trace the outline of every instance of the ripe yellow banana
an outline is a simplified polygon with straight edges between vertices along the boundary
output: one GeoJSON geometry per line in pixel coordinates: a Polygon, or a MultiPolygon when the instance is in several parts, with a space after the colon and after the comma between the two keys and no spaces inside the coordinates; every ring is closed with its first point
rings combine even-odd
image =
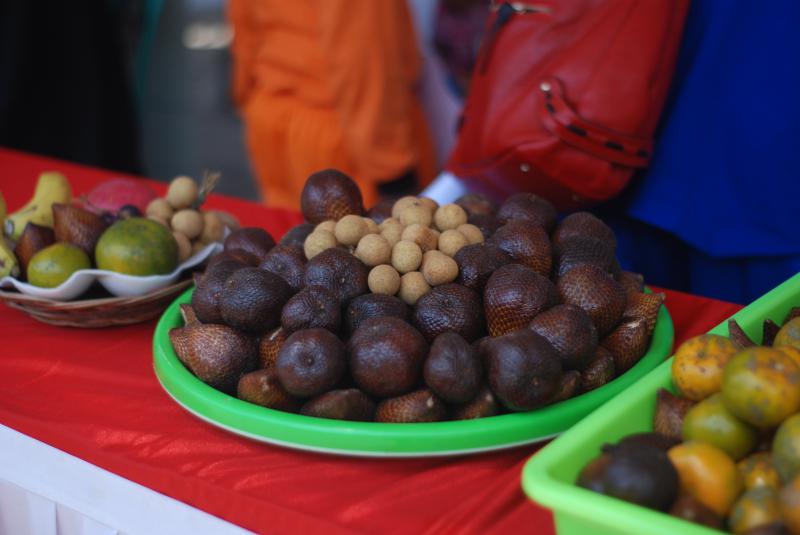
{"type": "Polygon", "coordinates": [[[53,227],[52,204],[57,203],[69,203],[72,195],[70,185],[66,177],[58,172],[45,172],[40,175],[32,198],[27,204],[12,214],[8,215],[4,223],[4,230],[6,235],[13,240],[18,240],[28,222],[50,227],[53,227]]]}
{"type": "Polygon", "coordinates": [[[6,243],[4,239],[0,236],[0,278],[7,276],[18,277],[20,270],[18,261],[12,250],[6,243]]]}

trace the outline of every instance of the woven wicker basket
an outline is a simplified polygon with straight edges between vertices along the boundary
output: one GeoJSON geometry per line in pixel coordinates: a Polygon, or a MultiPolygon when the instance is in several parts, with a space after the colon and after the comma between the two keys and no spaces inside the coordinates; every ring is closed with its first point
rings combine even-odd
{"type": "Polygon", "coordinates": [[[189,278],[142,296],[134,297],[104,297],[64,302],[34,297],[16,292],[0,291],[0,299],[9,306],[23,311],[39,321],[53,325],[86,328],[95,328],[125,325],[143,322],[159,316],[175,298],[194,282],[189,278]]]}

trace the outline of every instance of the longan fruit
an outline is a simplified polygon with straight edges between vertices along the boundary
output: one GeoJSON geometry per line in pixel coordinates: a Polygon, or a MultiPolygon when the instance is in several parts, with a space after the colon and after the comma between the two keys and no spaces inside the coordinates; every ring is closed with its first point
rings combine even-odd
{"type": "Polygon", "coordinates": [[[452,258],[463,247],[469,244],[468,240],[462,233],[457,230],[451,230],[447,230],[441,233],[438,240],[438,250],[452,258]]]}
{"type": "Polygon", "coordinates": [[[363,218],[367,226],[367,234],[380,234],[380,230],[378,224],[372,219],[368,217],[363,218]]]}
{"type": "Polygon", "coordinates": [[[192,209],[184,209],[175,213],[170,221],[173,230],[180,232],[192,241],[201,235],[204,229],[204,218],[200,213],[192,209]]]}
{"type": "Polygon", "coordinates": [[[398,214],[400,223],[406,226],[417,224],[421,225],[425,227],[429,227],[433,218],[431,211],[426,207],[422,205],[415,205],[406,208],[398,214]]]}
{"type": "Polygon", "coordinates": [[[225,234],[225,224],[220,216],[214,212],[203,212],[202,214],[204,222],[203,230],[200,236],[200,241],[207,244],[210,243],[223,241],[225,234]]]}
{"type": "Polygon", "coordinates": [[[376,234],[367,234],[359,241],[355,251],[355,256],[367,266],[372,267],[382,264],[387,264],[391,261],[392,247],[389,243],[383,236],[376,234]]]}
{"type": "Polygon", "coordinates": [[[472,224],[467,223],[460,225],[455,229],[465,236],[469,243],[470,244],[483,243],[485,240],[484,236],[480,229],[476,226],[472,224]]]}
{"type": "Polygon", "coordinates": [[[216,214],[222,221],[227,228],[232,231],[241,228],[241,224],[237,218],[232,214],[228,212],[220,210],[213,210],[208,212],[216,214]]]}
{"type": "Polygon", "coordinates": [[[409,207],[418,205],[419,202],[416,196],[404,196],[396,201],[392,208],[391,216],[395,219],[399,219],[400,212],[409,207]]]}
{"type": "Polygon", "coordinates": [[[460,206],[456,204],[447,204],[438,208],[434,215],[434,221],[437,228],[441,231],[452,229],[456,229],[460,225],[467,223],[467,215],[464,209],[460,206]]]}
{"type": "Polygon", "coordinates": [[[419,197],[418,200],[422,205],[429,209],[432,214],[439,208],[439,204],[434,200],[430,198],[426,197],[419,197]]]}
{"type": "Polygon", "coordinates": [[[402,275],[400,282],[400,287],[398,295],[406,304],[414,306],[418,299],[430,291],[430,287],[422,274],[418,271],[413,271],[402,275]]]}
{"type": "Polygon", "coordinates": [[[402,233],[404,229],[403,225],[393,218],[388,218],[379,225],[381,235],[388,241],[391,246],[393,246],[400,241],[402,233]]]}
{"type": "Polygon", "coordinates": [[[174,213],[173,209],[166,199],[162,198],[154,198],[148,205],[145,212],[147,216],[155,216],[165,221],[169,221],[172,217],[174,213]]]}
{"type": "Polygon", "coordinates": [[[179,176],[172,180],[168,188],[166,199],[173,209],[178,210],[189,208],[197,201],[199,194],[199,189],[197,183],[191,178],[187,176],[179,176]]]}
{"type": "Polygon", "coordinates": [[[458,265],[452,258],[439,251],[432,250],[425,253],[423,257],[421,272],[426,282],[431,286],[436,286],[454,281],[458,275],[458,265]]]}
{"type": "Polygon", "coordinates": [[[403,274],[417,270],[421,264],[423,256],[422,250],[417,244],[412,241],[401,240],[392,248],[391,259],[392,266],[399,272],[403,274]]]}
{"type": "Polygon", "coordinates": [[[368,277],[368,284],[369,288],[372,293],[380,294],[395,295],[400,288],[401,280],[400,274],[391,266],[387,264],[383,264],[373,267],[370,271],[368,277]]]}
{"type": "Polygon", "coordinates": [[[315,227],[314,231],[321,230],[325,230],[334,233],[336,224],[336,221],[332,220],[327,220],[320,223],[315,227]]]}
{"type": "Polygon", "coordinates": [[[191,241],[183,234],[181,232],[173,231],[173,236],[177,244],[178,244],[179,262],[182,263],[192,256],[193,247],[191,241]]]}
{"type": "Polygon", "coordinates": [[[340,244],[348,246],[355,246],[359,241],[363,237],[367,234],[367,226],[362,217],[351,214],[343,217],[335,224],[334,235],[340,244]]]}
{"type": "Polygon", "coordinates": [[[327,249],[336,247],[338,244],[336,238],[332,232],[325,230],[316,230],[306,237],[304,244],[304,252],[307,259],[311,259],[323,251],[327,249]]]}
{"type": "Polygon", "coordinates": [[[157,215],[148,215],[147,218],[151,220],[155,221],[164,226],[168,229],[171,229],[169,221],[157,215]]]}
{"type": "Polygon", "coordinates": [[[437,248],[438,242],[437,236],[432,229],[418,224],[413,224],[405,227],[401,235],[401,240],[412,241],[418,244],[423,251],[424,252],[435,249],[437,248]]]}

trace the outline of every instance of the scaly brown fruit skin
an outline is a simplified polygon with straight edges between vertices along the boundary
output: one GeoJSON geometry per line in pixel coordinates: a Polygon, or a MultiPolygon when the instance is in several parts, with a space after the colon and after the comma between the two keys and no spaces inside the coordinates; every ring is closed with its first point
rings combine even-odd
{"type": "Polygon", "coordinates": [[[358,296],[369,292],[368,281],[368,268],[359,260],[348,252],[337,248],[332,248],[319,253],[306,264],[304,280],[306,286],[322,286],[334,293],[342,304],[358,296]]]}
{"type": "Polygon", "coordinates": [[[731,318],[728,322],[729,334],[731,341],[741,348],[743,348],[757,345],[743,330],[735,319],[731,318]]]}
{"type": "Polygon", "coordinates": [[[103,218],[93,213],[75,206],[56,203],[52,205],[55,241],[71,243],[84,251],[90,258],[94,258],[95,247],[100,237],[109,226],[103,218]]]}
{"type": "Polygon", "coordinates": [[[457,333],[470,343],[482,335],[483,331],[483,323],[481,299],[477,292],[455,283],[449,283],[434,288],[418,300],[414,308],[413,317],[413,323],[430,343],[440,334],[447,331],[452,331],[457,333]]]}
{"type": "Polygon", "coordinates": [[[656,324],[659,311],[666,297],[664,293],[651,293],[629,292],[627,295],[627,301],[625,310],[623,313],[623,320],[636,319],[644,319],[647,324],[647,332],[648,336],[652,335],[656,324]]]}
{"type": "Polygon", "coordinates": [[[364,212],[362,195],[356,183],[346,174],[334,169],[326,169],[312,174],[308,177],[301,194],[301,210],[306,220],[315,225],[327,220],[337,221],[346,215],[352,214],[362,216],[364,212]]]}
{"type": "Polygon", "coordinates": [[[558,301],[556,289],[551,281],[530,268],[519,264],[510,264],[497,269],[488,280],[483,293],[484,312],[490,336],[501,336],[526,326],[540,313],[554,306],[558,301]]]}
{"type": "Polygon", "coordinates": [[[22,274],[26,274],[29,261],[35,254],[46,247],[55,243],[55,235],[53,229],[48,227],[28,222],[14,248],[13,251],[19,262],[22,274]]]}
{"type": "Polygon", "coordinates": [[[194,324],[170,330],[170,338],[179,359],[191,372],[204,382],[217,389],[229,394],[235,392],[240,376],[256,369],[258,361],[258,347],[256,339],[224,325],[212,324],[194,324]]]}
{"type": "Polygon", "coordinates": [[[593,265],[579,265],[570,270],[557,281],[557,288],[562,302],[575,305],[583,309],[591,316],[600,337],[604,337],[616,326],[621,318],[627,303],[627,296],[622,286],[603,270],[593,265]]]}
{"type": "Polygon", "coordinates": [[[644,278],[642,274],[626,271],[622,271],[620,275],[619,281],[627,293],[642,293],[644,290],[644,278]]]}
{"type": "Polygon", "coordinates": [[[621,275],[621,269],[613,249],[606,243],[591,237],[583,236],[574,236],[562,240],[558,245],[554,246],[554,278],[558,279],[575,267],[587,264],[597,266],[618,280],[621,275]]]}
{"type": "Polygon", "coordinates": [[[683,419],[686,414],[695,404],[693,401],[679,397],[664,389],[660,389],[657,394],[657,401],[654,416],[654,431],[666,436],[681,441],[682,437],[683,419]]]}
{"type": "Polygon", "coordinates": [[[483,368],[476,350],[459,335],[452,332],[447,332],[438,336],[434,341],[431,347],[423,369],[423,376],[428,387],[441,398],[448,403],[461,404],[466,403],[473,399],[482,385],[483,375],[483,368]]]}
{"type": "Polygon", "coordinates": [[[243,375],[237,384],[237,397],[245,401],[273,409],[288,412],[297,412],[300,407],[300,401],[289,394],[282,386],[274,369],[262,369],[243,375]]]}
{"type": "Polygon", "coordinates": [[[550,277],[552,266],[552,253],[550,241],[547,234],[542,227],[537,226],[525,221],[511,221],[505,225],[499,228],[488,241],[493,244],[515,261],[533,269],[544,277],[550,277]]]}
{"type": "Polygon", "coordinates": [[[258,266],[261,269],[271,272],[280,277],[289,285],[293,292],[299,292],[304,286],[304,278],[306,259],[302,250],[294,246],[279,244],[270,250],[258,266]]]}
{"type": "Polygon", "coordinates": [[[472,400],[462,405],[454,406],[451,412],[451,416],[453,420],[460,420],[473,419],[487,417],[496,415],[500,413],[500,407],[495,396],[488,387],[484,386],[472,400]]]}
{"type": "Polygon", "coordinates": [[[347,365],[347,357],[344,343],[328,330],[320,328],[311,328],[298,331],[290,335],[280,349],[274,367],[281,383],[286,391],[297,398],[311,398],[329,391],[337,385],[345,373],[347,365]]]}
{"type": "Polygon", "coordinates": [[[590,316],[582,309],[573,305],[564,304],[556,306],[537,315],[527,327],[547,339],[555,349],[564,368],[580,370],[586,367],[594,356],[598,345],[598,335],[590,316]]]}
{"type": "Polygon", "coordinates": [[[315,225],[308,223],[301,223],[289,229],[279,241],[279,245],[283,245],[296,247],[302,252],[306,237],[314,230],[315,225]]]}
{"type": "Polygon", "coordinates": [[[376,405],[366,394],[355,388],[333,390],[315,397],[304,404],[300,411],[303,415],[322,418],[356,421],[373,421],[376,409],[376,405]]]}
{"type": "Polygon", "coordinates": [[[459,273],[455,282],[478,292],[482,292],[486,283],[495,270],[514,261],[494,244],[479,243],[464,246],[455,254],[454,259],[459,267],[459,273]]]}
{"type": "Polygon", "coordinates": [[[247,267],[235,271],[226,281],[219,295],[219,311],[225,324],[242,331],[257,334],[263,334],[272,330],[279,324],[281,311],[284,305],[292,295],[291,288],[283,279],[272,273],[256,268],[247,267]]]}
{"type": "Polygon", "coordinates": [[[614,358],[616,374],[620,375],[632,368],[641,358],[647,350],[649,340],[646,320],[640,318],[621,323],[607,336],[601,341],[601,345],[611,352],[614,358]]]}
{"type": "Polygon", "coordinates": [[[493,393],[497,396],[504,406],[513,411],[526,411],[542,406],[550,402],[557,395],[561,385],[562,371],[555,351],[546,339],[527,329],[523,329],[503,336],[489,339],[480,346],[486,364],[488,381],[493,393]]]}
{"type": "Polygon", "coordinates": [[[507,198],[505,202],[499,208],[496,215],[498,220],[501,224],[505,224],[510,221],[517,220],[527,221],[533,224],[542,226],[549,235],[555,227],[557,218],[557,209],[548,201],[531,193],[524,192],[515,194],[507,198]]]}
{"type": "Polygon", "coordinates": [[[428,345],[421,333],[409,324],[395,317],[375,317],[363,321],[355,331],[348,342],[348,350],[351,374],[357,385],[366,393],[379,397],[390,397],[404,394],[414,389],[420,382],[424,361],[428,353],[428,345]]]}
{"type": "Polygon", "coordinates": [[[481,194],[475,193],[468,193],[458,198],[455,203],[463,208],[469,216],[477,215],[492,216],[496,213],[496,208],[493,202],[487,197],[481,194]]]}
{"type": "Polygon", "coordinates": [[[580,385],[581,375],[577,370],[570,370],[563,375],[560,383],[558,392],[551,401],[551,403],[557,403],[569,399],[578,394],[580,385]]]}
{"type": "Polygon", "coordinates": [[[589,212],[576,212],[564,218],[557,226],[553,234],[552,240],[554,245],[556,245],[565,239],[575,236],[587,236],[601,241],[606,243],[614,250],[617,244],[615,235],[612,229],[601,220],[589,212]]]}
{"type": "Polygon", "coordinates": [[[410,323],[411,308],[397,297],[383,294],[365,294],[352,299],[348,304],[343,319],[344,331],[347,336],[351,335],[363,321],[372,317],[387,316],[396,317],[410,323]]]}
{"type": "Polygon", "coordinates": [[[268,369],[273,367],[277,358],[278,353],[289,335],[284,331],[282,327],[279,327],[261,338],[259,344],[259,361],[261,369],[268,369]]]}
{"type": "MultiPolygon", "coordinates": [[[[224,251],[234,254],[239,254],[233,252],[238,250],[247,253],[256,259],[255,265],[264,260],[265,256],[275,245],[275,241],[273,237],[262,228],[252,227],[246,227],[235,230],[229,234],[224,243],[224,251]]],[[[253,263],[252,259],[248,258],[248,263],[253,263]]]]}
{"type": "Polygon", "coordinates": [[[319,328],[327,329],[333,333],[338,333],[341,325],[341,306],[336,296],[326,288],[318,286],[307,286],[288,300],[281,311],[281,325],[288,334],[304,329],[319,328]]]}
{"type": "Polygon", "coordinates": [[[433,422],[444,420],[446,416],[446,406],[434,393],[427,389],[422,389],[397,397],[384,400],[378,405],[374,420],[381,422],[406,423],[433,422]]]}
{"type": "Polygon", "coordinates": [[[581,373],[581,382],[579,390],[583,393],[593,390],[602,386],[613,380],[616,375],[614,365],[614,359],[610,352],[601,346],[598,346],[595,356],[581,373]]]}

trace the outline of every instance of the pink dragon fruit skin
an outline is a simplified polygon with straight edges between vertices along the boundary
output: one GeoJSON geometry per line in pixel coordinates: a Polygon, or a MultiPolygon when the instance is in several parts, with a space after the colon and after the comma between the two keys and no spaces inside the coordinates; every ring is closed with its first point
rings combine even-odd
{"type": "Polygon", "coordinates": [[[115,213],[122,207],[126,205],[136,206],[144,214],[147,206],[157,195],[155,191],[142,180],[127,178],[113,178],[96,185],[86,196],[86,202],[84,202],[86,209],[98,214],[105,211],[115,213]]]}

